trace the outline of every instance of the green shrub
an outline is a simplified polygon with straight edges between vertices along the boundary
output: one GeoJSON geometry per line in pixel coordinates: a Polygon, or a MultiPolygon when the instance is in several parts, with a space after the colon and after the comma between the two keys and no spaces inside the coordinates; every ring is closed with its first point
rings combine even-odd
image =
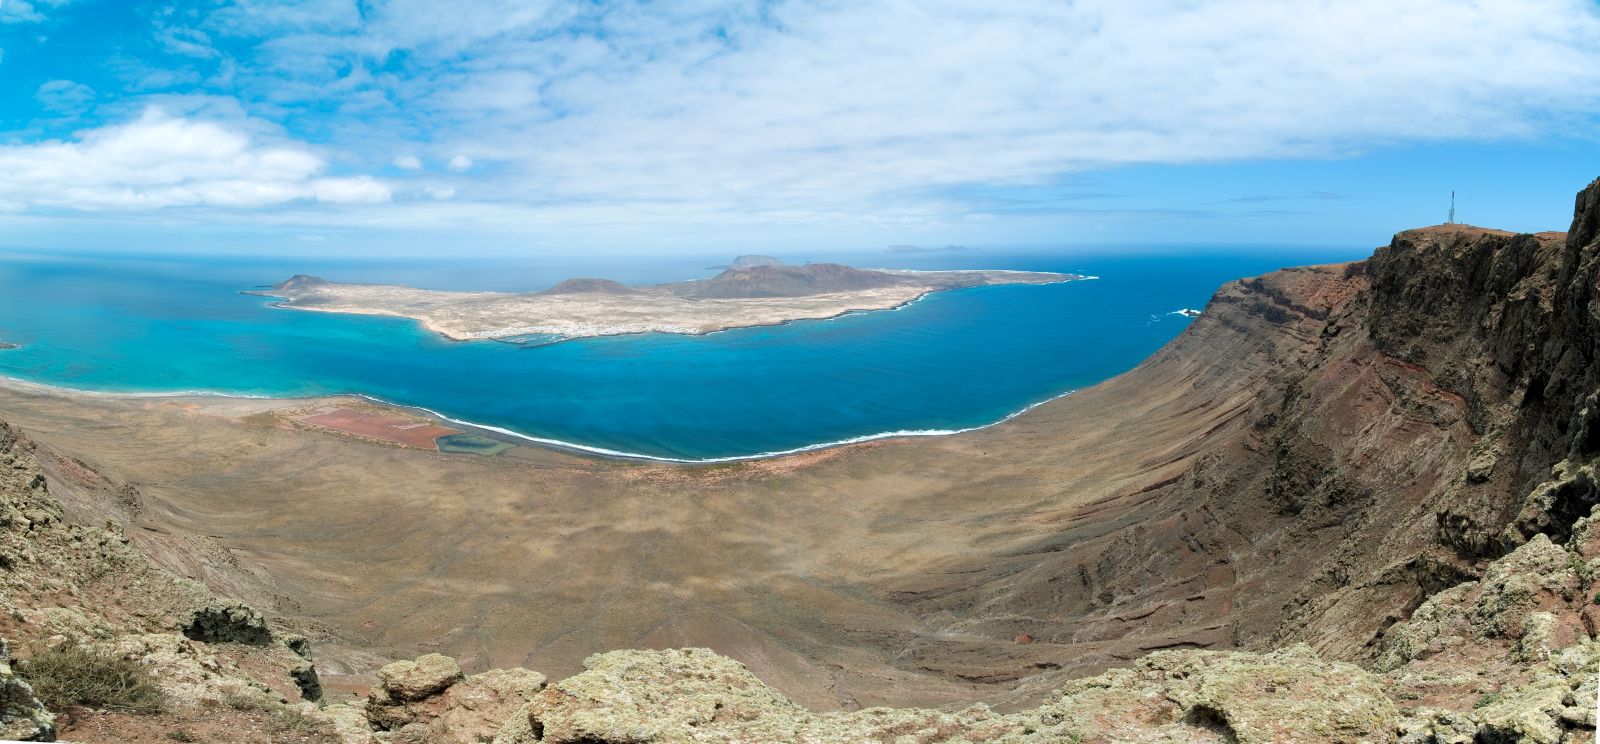
{"type": "Polygon", "coordinates": [[[96,650],[69,640],[54,647],[34,645],[31,657],[20,665],[22,674],[48,709],[61,712],[75,706],[131,713],[156,713],[164,709],[165,697],[144,665],[109,651],[96,650]]]}

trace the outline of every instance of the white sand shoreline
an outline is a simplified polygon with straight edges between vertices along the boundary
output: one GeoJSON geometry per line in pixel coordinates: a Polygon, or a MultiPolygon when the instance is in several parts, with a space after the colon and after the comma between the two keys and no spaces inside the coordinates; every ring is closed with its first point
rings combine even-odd
{"type": "Polygon", "coordinates": [[[952,429],[894,430],[805,445],[793,448],[742,455],[705,458],[684,458],[637,453],[522,433],[508,428],[455,418],[426,407],[397,403],[364,393],[335,393],[306,396],[276,396],[203,390],[179,391],[137,391],[115,392],[91,390],[31,381],[8,376],[0,376],[0,387],[27,394],[72,398],[139,400],[151,399],[184,400],[206,403],[237,401],[278,404],[265,407],[269,409],[342,398],[358,398],[377,405],[417,413],[473,431],[486,432],[547,449],[610,459],[652,462],[680,465],[710,465],[765,460],[888,439],[950,436],[983,430],[1006,423],[1041,406],[1073,394],[1077,390],[1069,390],[1029,404],[994,421],[974,426],[952,429]]]}

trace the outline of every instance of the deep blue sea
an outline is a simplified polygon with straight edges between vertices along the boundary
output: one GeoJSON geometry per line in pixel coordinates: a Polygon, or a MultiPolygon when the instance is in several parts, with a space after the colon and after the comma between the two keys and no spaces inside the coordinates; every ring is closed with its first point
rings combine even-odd
{"type": "Polygon", "coordinates": [[[902,309],[692,337],[661,334],[579,340],[528,348],[490,341],[450,342],[408,320],[272,309],[269,299],[239,293],[306,272],[338,281],[403,283],[441,289],[535,290],[572,276],[602,276],[636,284],[710,277],[721,258],[604,258],[433,262],[0,253],[0,339],[23,347],[0,351],[0,376],[65,387],[106,392],[193,392],[284,397],[353,392],[532,437],[620,453],[693,460],[759,455],[895,432],[945,432],[990,424],[1031,405],[1098,382],[1131,368],[1182,330],[1189,321],[1172,311],[1201,307],[1222,282],[1287,266],[1362,258],[1366,249],[1193,249],[1070,252],[829,255],[803,257],[875,267],[1046,270],[1096,275],[1099,279],[1044,286],[997,286],[936,293],[902,309]]]}

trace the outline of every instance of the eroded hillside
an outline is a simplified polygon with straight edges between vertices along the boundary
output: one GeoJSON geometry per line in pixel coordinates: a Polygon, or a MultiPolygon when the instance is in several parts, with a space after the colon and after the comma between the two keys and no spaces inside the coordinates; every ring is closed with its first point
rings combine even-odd
{"type": "Polygon", "coordinates": [[[1046,524],[1013,537],[1008,555],[951,560],[950,575],[963,577],[908,596],[918,607],[974,622],[1007,623],[987,633],[1004,636],[1023,619],[1033,640],[1078,643],[1128,636],[1146,639],[1140,650],[1187,646],[1267,649],[1302,640],[1335,659],[1370,660],[1391,624],[1403,620],[1430,594],[1480,575],[1483,564],[1542,534],[1563,543],[1574,521],[1600,500],[1592,470],[1600,449],[1596,344],[1600,339],[1600,307],[1595,303],[1600,187],[1581,193],[1572,232],[1519,235],[1464,226],[1442,226],[1404,232],[1364,263],[1288,270],[1224,286],[1188,332],[1133,372],[1083,395],[1135,398],[1145,390],[1182,388],[1191,414],[1216,423],[1178,452],[1127,451],[1128,465],[1150,476],[1087,504],[1034,518],[1046,524]]]}
{"type": "MultiPolygon", "coordinates": [[[[296,428],[268,402],[219,413],[203,406],[6,393],[3,410],[46,444],[11,436],[7,553],[9,619],[0,628],[18,650],[77,636],[107,649],[154,634],[179,657],[207,658],[263,695],[261,725],[290,708],[347,741],[657,742],[678,741],[1580,741],[1594,738],[1600,530],[1591,525],[1600,459],[1600,181],[1579,195],[1571,231],[1526,236],[1457,225],[1405,231],[1363,263],[1286,270],[1224,286],[1189,330],[1134,371],[989,430],[938,440],[886,442],[763,462],[701,468],[596,461],[526,450],[491,459],[418,453],[296,428]],[[230,609],[272,639],[263,644],[182,635],[220,592],[264,610],[230,609]],[[300,631],[315,638],[332,701],[297,703],[306,659],[281,641],[300,631]],[[437,649],[450,653],[382,667],[381,661],[437,649]]],[[[179,680],[141,647],[126,648],[165,679],[179,680]]]]}

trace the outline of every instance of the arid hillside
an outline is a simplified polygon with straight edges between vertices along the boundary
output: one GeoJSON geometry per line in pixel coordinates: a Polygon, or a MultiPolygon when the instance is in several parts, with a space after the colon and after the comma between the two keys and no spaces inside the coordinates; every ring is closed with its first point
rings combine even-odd
{"type": "Polygon", "coordinates": [[[520,447],[489,457],[420,451],[297,426],[305,402],[90,398],[16,389],[0,392],[0,412],[74,469],[46,466],[69,522],[102,524],[107,493],[121,493],[130,546],[163,566],[261,610],[271,622],[312,637],[322,684],[335,697],[376,691],[362,710],[380,733],[433,722],[454,704],[417,692],[426,714],[410,709],[397,672],[373,676],[381,661],[443,651],[469,672],[523,666],[559,679],[510,722],[502,741],[794,741],[794,737],[998,741],[1572,741],[1594,734],[1595,591],[1600,542],[1584,519],[1600,499],[1600,181],[1581,193],[1570,232],[1520,235],[1453,224],[1403,232],[1366,262],[1286,270],[1225,285],[1185,333],[1133,371],[990,429],[947,438],[879,442],[772,460],[709,467],[603,461],[520,447]],[[961,707],[979,700],[1016,713],[900,711],[890,723],[851,713],[875,705],[961,707]],[[1287,703],[1337,715],[1316,731],[1274,728],[1287,703]],[[744,666],[707,654],[592,653],[704,646],[744,666]],[[1361,690],[1362,701],[1328,699],[1329,688],[1361,690]],[[1276,692],[1293,678],[1341,680],[1276,692]],[[661,692],[685,677],[705,686],[661,692]],[[1130,664],[1088,683],[1068,681],[1130,664]]]}

